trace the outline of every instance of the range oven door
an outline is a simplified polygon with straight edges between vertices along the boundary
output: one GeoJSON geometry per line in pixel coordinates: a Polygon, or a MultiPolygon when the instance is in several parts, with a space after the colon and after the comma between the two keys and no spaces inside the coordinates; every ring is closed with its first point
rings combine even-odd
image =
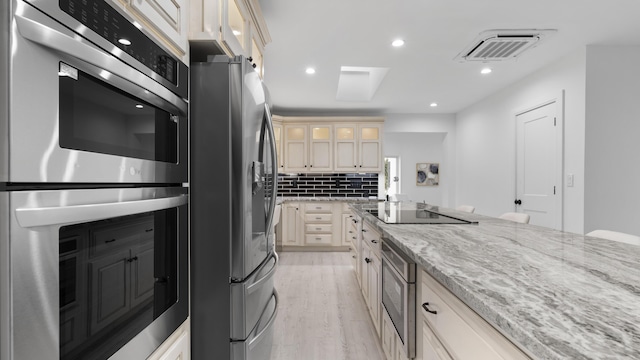
{"type": "Polygon", "coordinates": [[[2,341],[9,346],[0,354],[8,359],[145,359],[176,329],[186,320],[188,313],[188,197],[186,188],[172,188],[145,188],[0,192],[0,206],[8,211],[9,238],[2,237],[3,250],[9,250],[8,267],[2,270],[2,281],[9,283],[10,292],[2,294],[1,304],[10,303],[8,338],[2,341]]]}
{"type": "MultiPolygon", "coordinates": [[[[151,183],[179,184],[188,182],[187,172],[188,104],[184,99],[157,81],[49,17],[24,1],[16,1],[17,5],[13,19],[13,39],[10,63],[12,75],[9,86],[9,151],[1,155],[0,163],[8,162],[8,174],[0,182],[19,183],[151,183]]],[[[84,30],[86,35],[94,34],[77,20],[74,29],[84,30]]],[[[102,1],[103,11],[115,11],[102,1]]],[[[59,10],[72,24],[75,19],[59,10]]],[[[113,53],[124,52],[111,45],[113,53]]],[[[48,7],[59,2],[48,1],[48,7]]]]}

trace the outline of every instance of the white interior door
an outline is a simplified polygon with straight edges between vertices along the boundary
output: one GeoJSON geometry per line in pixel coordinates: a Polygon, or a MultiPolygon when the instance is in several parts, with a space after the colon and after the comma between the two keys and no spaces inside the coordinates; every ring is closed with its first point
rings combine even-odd
{"type": "Polygon", "coordinates": [[[517,115],[517,138],[516,211],[531,215],[530,223],[555,229],[562,230],[562,150],[563,130],[560,107],[556,101],[517,115]]]}

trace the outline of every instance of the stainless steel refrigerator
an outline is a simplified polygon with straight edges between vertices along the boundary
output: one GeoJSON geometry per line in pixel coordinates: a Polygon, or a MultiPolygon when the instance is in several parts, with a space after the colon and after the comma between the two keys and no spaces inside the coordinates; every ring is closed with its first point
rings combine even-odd
{"type": "Polygon", "coordinates": [[[192,356],[193,360],[206,359],[262,360],[270,358],[273,333],[273,324],[277,311],[277,295],[272,281],[277,262],[275,247],[269,237],[276,199],[277,166],[275,144],[267,93],[258,74],[246,58],[216,55],[203,62],[191,64],[190,133],[191,259],[191,304],[192,356]]]}

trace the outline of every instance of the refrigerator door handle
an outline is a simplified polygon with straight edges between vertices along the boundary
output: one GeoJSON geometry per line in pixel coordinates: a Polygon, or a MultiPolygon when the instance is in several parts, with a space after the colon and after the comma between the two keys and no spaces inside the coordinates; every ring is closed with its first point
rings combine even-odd
{"type": "Polygon", "coordinates": [[[267,235],[271,230],[272,225],[274,218],[275,209],[276,201],[278,172],[277,163],[277,153],[275,141],[275,137],[271,114],[269,109],[269,105],[265,102],[264,106],[265,110],[265,117],[267,133],[270,138],[270,147],[273,161],[271,165],[272,169],[272,187],[271,202],[269,207],[269,211],[266,224],[266,229],[267,235]]]}
{"type": "Polygon", "coordinates": [[[278,263],[279,259],[279,258],[276,253],[273,253],[271,258],[275,260],[273,265],[271,269],[262,277],[247,287],[247,292],[250,293],[256,289],[256,288],[260,288],[264,282],[265,282],[271,278],[275,272],[277,263],[278,263]]]}

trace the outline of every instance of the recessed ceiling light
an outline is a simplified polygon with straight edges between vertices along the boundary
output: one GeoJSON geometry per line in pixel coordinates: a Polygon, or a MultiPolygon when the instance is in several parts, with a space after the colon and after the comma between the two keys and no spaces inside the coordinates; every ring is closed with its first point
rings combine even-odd
{"type": "Polygon", "coordinates": [[[429,105],[432,107],[436,107],[439,105],[437,103],[433,102],[429,105]]]}
{"type": "Polygon", "coordinates": [[[314,68],[309,67],[309,68],[306,69],[306,73],[309,74],[314,74],[316,72],[314,68]]]}
{"type": "Polygon", "coordinates": [[[131,45],[131,41],[127,39],[123,38],[122,38],[118,40],[119,43],[123,45],[127,46],[131,45]]]}
{"type": "Polygon", "coordinates": [[[137,108],[140,109],[144,108],[143,107],[143,105],[139,104],[138,104],[134,106],[137,108]]]}
{"type": "Polygon", "coordinates": [[[242,34],[239,30],[234,30],[236,29],[232,30],[233,35],[238,36],[242,34]]]}
{"type": "Polygon", "coordinates": [[[397,39],[392,42],[392,46],[396,47],[400,47],[404,45],[405,42],[401,39],[397,39]]]}
{"type": "Polygon", "coordinates": [[[492,69],[490,68],[484,68],[481,70],[481,74],[488,74],[492,72],[492,69]]]}

